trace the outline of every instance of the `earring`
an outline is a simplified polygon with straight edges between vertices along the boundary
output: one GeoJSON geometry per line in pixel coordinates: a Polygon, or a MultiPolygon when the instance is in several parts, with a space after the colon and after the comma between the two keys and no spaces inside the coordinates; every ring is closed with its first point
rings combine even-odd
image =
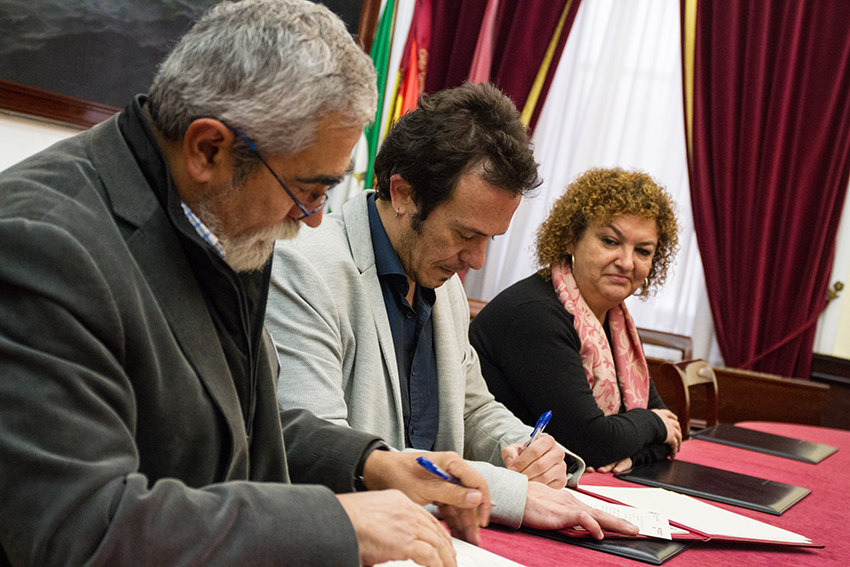
{"type": "Polygon", "coordinates": [[[570,263],[571,267],[574,267],[574,256],[572,255],[570,255],[570,263]]]}
{"type": "Polygon", "coordinates": [[[395,213],[395,218],[398,218],[399,216],[399,208],[397,208],[395,212],[396,214],[395,213]]]}
{"type": "Polygon", "coordinates": [[[645,277],[644,288],[644,289],[648,289],[649,283],[648,276],[646,279],[645,277]]]}

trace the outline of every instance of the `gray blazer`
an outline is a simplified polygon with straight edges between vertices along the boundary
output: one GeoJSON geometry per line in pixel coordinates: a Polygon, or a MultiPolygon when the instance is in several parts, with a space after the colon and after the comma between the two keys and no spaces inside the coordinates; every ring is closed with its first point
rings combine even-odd
{"type": "Polygon", "coordinates": [[[173,229],[121,136],[115,117],[0,174],[0,546],[0,565],[359,565],[356,537],[345,512],[328,487],[288,485],[289,480],[318,482],[339,491],[352,490],[355,468],[366,447],[375,437],[328,424],[303,411],[279,413],[275,397],[278,362],[267,334],[260,358],[254,433],[249,444],[235,387],[203,298],[173,229]]]}
{"type": "MultiPolygon", "coordinates": [[[[375,265],[366,198],[369,192],[365,192],[343,206],[341,213],[328,215],[317,229],[303,228],[297,240],[277,243],[266,323],[275,341],[281,365],[278,398],[282,408],[304,407],[327,420],[379,435],[396,449],[405,447],[398,371],[390,326],[375,265]]],[[[436,301],[432,312],[439,384],[440,421],[434,451],[456,451],[474,464],[487,479],[495,503],[494,520],[519,527],[524,512],[527,477],[503,468],[500,452],[507,445],[527,440],[531,430],[491,396],[482,377],[477,354],[468,341],[469,307],[459,277],[454,277],[436,289],[436,301]]]]}

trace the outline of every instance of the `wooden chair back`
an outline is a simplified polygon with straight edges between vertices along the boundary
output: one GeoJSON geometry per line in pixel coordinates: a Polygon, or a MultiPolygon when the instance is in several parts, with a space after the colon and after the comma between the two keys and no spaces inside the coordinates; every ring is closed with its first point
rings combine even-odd
{"type": "Polygon", "coordinates": [[[678,417],[682,431],[683,439],[688,439],[690,432],[691,423],[690,408],[690,387],[701,386],[705,389],[706,411],[705,427],[709,427],[718,424],[718,389],[716,376],[711,366],[702,359],[663,363],[661,367],[661,374],[674,391],[676,402],[675,412],[678,417]]]}
{"type": "MultiPolygon", "coordinates": [[[[673,350],[678,350],[681,354],[681,360],[688,360],[693,358],[693,346],[691,337],[667,332],[653,330],[638,327],[636,328],[641,342],[645,345],[651,345],[673,350]]],[[[663,358],[671,358],[666,356],[663,358]]]]}
{"type": "Polygon", "coordinates": [[[470,320],[474,319],[478,313],[488,302],[480,300],[474,299],[468,299],[468,301],[470,312],[470,320]]]}

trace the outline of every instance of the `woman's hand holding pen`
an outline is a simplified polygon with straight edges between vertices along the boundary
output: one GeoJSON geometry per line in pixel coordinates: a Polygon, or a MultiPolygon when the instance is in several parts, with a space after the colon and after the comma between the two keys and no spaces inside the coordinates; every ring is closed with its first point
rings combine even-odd
{"type": "Polygon", "coordinates": [[[505,447],[500,453],[507,468],[521,473],[528,477],[530,481],[540,482],[556,489],[563,488],[567,482],[567,466],[565,460],[565,452],[550,435],[540,434],[533,443],[529,444],[523,451],[523,444],[515,444],[505,447]]]}

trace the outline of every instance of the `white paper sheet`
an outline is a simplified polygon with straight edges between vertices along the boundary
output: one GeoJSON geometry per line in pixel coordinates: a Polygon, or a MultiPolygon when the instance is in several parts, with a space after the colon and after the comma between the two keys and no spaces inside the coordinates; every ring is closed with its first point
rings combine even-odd
{"type": "MultiPolygon", "coordinates": [[[[458,567],[523,567],[522,565],[492,553],[476,546],[452,537],[453,544],[457,555],[457,561],[458,567]]],[[[410,559],[405,561],[392,561],[383,563],[376,567],[410,567],[419,565],[410,559]]]]}
{"type": "Polygon", "coordinates": [[[653,510],[609,503],[578,491],[570,491],[574,496],[589,506],[601,510],[619,518],[624,519],[638,526],[641,535],[663,539],[671,540],[671,529],[666,515],[653,510]]]}

